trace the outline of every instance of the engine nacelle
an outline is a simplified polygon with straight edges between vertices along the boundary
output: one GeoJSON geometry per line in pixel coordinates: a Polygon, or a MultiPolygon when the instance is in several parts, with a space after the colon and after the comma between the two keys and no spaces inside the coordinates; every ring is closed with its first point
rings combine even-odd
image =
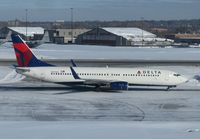
{"type": "Polygon", "coordinates": [[[110,88],[113,90],[128,90],[128,82],[114,82],[110,83],[110,88]]]}

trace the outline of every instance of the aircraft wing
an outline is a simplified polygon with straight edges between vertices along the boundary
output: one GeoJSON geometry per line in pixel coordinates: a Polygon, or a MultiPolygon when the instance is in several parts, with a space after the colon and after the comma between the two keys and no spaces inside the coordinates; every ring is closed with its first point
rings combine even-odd
{"type": "Polygon", "coordinates": [[[90,85],[97,85],[95,86],[100,87],[102,86],[107,87],[114,90],[128,90],[128,82],[124,81],[116,80],[110,80],[94,79],[88,79],[80,78],[73,68],[71,67],[70,67],[72,74],[75,79],[84,80],[84,83],[90,85]]]}
{"type": "Polygon", "coordinates": [[[84,80],[86,84],[93,84],[104,85],[109,84],[115,82],[121,82],[119,81],[109,80],[95,79],[88,79],[80,78],[84,80]]]}

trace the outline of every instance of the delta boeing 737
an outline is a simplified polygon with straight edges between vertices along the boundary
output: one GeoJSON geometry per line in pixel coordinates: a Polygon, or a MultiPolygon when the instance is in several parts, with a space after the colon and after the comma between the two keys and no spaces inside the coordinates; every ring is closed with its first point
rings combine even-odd
{"type": "Polygon", "coordinates": [[[187,79],[179,74],[172,71],[164,70],[153,69],[141,68],[112,68],[104,67],[106,68],[100,67],[78,67],[74,66],[70,67],[58,67],[54,65],[49,64],[36,58],[36,57],[32,52],[25,42],[19,35],[12,34],[11,36],[15,52],[18,65],[16,68],[16,72],[25,76],[44,81],[54,83],[66,85],[71,86],[92,86],[97,89],[105,88],[109,90],[128,90],[132,86],[159,86],[168,88],[174,87],[187,81],[187,79]]]}

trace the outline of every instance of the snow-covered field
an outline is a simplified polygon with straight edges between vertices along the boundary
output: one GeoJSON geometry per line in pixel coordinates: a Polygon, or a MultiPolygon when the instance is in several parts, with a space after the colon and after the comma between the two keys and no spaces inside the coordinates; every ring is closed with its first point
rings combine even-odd
{"type": "MultiPolygon", "coordinates": [[[[142,48],[120,47],[111,47],[101,46],[69,45],[64,45],[48,44],[44,44],[32,50],[39,58],[64,59],[121,59],[119,60],[127,59],[131,60],[132,59],[137,60],[135,59],[158,60],[200,60],[200,49],[198,48],[142,48]]],[[[7,43],[0,47],[0,59],[15,59],[15,56],[14,51],[11,45],[11,43],[7,43]]]]}
{"type": "MultiPolygon", "coordinates": [[[[29,138],[30,139],[50,139],[71,138],[75,139],[102,138],[108,138],[119,139],[123,138],[130,139],[134,138],[149,139],[189,139],[200,139],[200,133],[199,131],[200,127],[200,85],[199,81],[192,77],[200,74],[200,67],[169,66],[161,67],[151,67],[154,68],[172,70],[180,73],[186,76],[189,81],[169,91],[157,90],[133,89],[129,91],[107,92],[98,92],[88,89],[78,88],[69,88],[64,86],[46,83],[34,80],[26,79],[22,76],[17,74],[12,68],[0,66],[0,137],[4,139],[29,138]]],[[[200,49],[196,48],[185,49],[159,48],[150,49],[146,48],[118,48],[90,46],[74,46],[52,45],[48,46],[45,44],[33,50],[38,57],[48,58],[69,59],[91,59],[95,58],[100,59],[161,59],[200,60],[200,49]]],[[[0,59],[14,59],[15,57],[13,50],[7,43],[6,46],[0,47],[0,59]]]]}
{"type": "Polygon", "coordinates": [[[74,120],[83,121],[87,120],[98,121],[171,121],[200,121],[200,115],[199,111],[200,107],[200,83],[192,76],[199,74],[199,67],[183,67],[182,71],[180,67],[166,67],[167,69],[176,70],[185,75],[189,80],[188,82],[168,91],[157,89],[146,90],[144,89],[136,89],[134,88],[129,91],[105,92],[97,92],[90,89],[78,88],[74,88],[27,79],[24,79],[24,77],[16,73],[11,69],[3,67],[0,67],[1,77],[4,73],[4,77],[0,81],[0,120],[35,121],[66,121],[74,120]]]}
{"type": "Polygon", "coordinates": [[[60,122],[0,122],[0,129],[1,127],[0,134],[2,139],[57,139],[61,139],[65,138],[70,139],[123,139],[121,138],[128,139],[134,139],[132,138],[141,139],[199,139],[200,135],[199,128],[199,122],[189,122],[191,123],[185,122],[182,123],[178,122],[161,122],[157,123],[153,122],[99,122],[79,122],[81,121],[73,122],[65,122],[60,122]]]}

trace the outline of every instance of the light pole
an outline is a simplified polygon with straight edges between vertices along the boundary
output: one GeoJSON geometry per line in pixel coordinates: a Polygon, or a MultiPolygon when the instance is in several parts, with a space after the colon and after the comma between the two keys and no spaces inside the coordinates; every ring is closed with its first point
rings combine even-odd
{"type": "Polygon", "coordinates": [[[28,9],[25,9],[26,13],[26,38],[25,36],[27,42],[27,29],[28,23],[27,25],[28,15],[28,9]]]}
{"type": "Polygon", "coordinates": [[[143,45],[144,41],[143,43],[144,39],[144,35],[143,31],[145,30],[143,30],[144,26],[143,24],[144,18],[145,17],[141,17],[142,30],[142,47],[143,45]]]}
{"type": "Polygon", "coordinates": [[[73,43],[73,8],[70,8],[71,12],[71,43],[73,43]]]}

